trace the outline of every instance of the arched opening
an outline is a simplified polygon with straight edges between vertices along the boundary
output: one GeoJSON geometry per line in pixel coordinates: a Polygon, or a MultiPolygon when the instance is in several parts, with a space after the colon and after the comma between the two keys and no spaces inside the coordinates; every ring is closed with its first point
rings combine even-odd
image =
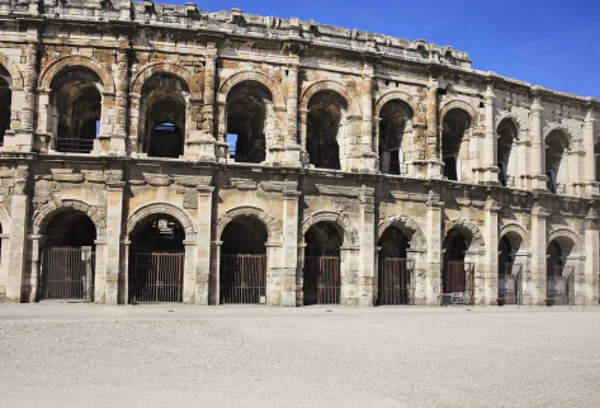
{"type": "Polygon", "coordinates": [[[41,252],[41,265],[40,274],[41,290],[39,294],[39,300],[72,300],[93,301],[94,296],[95,248],[95,241],[97,237],[96,227],[90,218],[84,213],[74,210],[68,210],[59,213],[52,218],[45,229],[46,235],[45,245],[41,252]]]}
{"type": "Polygon", "coordinates": [[[498,296],[497,300],[499,305],[510,304],[516,304],[522,291],[522,266],[516,263],[516,256],[520,249],[522,239],[517,233],[511,232],[502,237],[499,242],[498,259],[498,296]]]}
{"type": "Polygon", "coordinates": [[[412,278],[412,268],[407,259],[407,251],[410,246],[410,240],[408,236],[398,228],[394,227],[390,227],[385,230],[378,243],[379,248],[378,271],[378,305],[404,305],[412,303],[414,292],[414,284],[412,278]]]}
{"type": "Polygon", "coordinates": [[[462,232],[454,228],[448,232],[443,244],[444,253],[443,260],[442,293],[442,305],[461,303],[464,304],[472,304],[474,295],[474,276],[473,265],[465,263],[466,252],[469,246],[468,239],[464,236],[462,232]]]}
{"type": "Polygon", "coordinates": [[[548,246],[547,253],[547,288],[546,305],[550,306],[555,305],[565,305],[569,303],[570,298],[574,292],[574,267],[569,264],[569,256],[572,254],[574,245],[570,239],[564,237],[552,240],[548,246]]]}
{"type": "Polygon", "coordinates": [[[341,285],[340,264],[341,248],[343,244],[343,235],[334,224],[327,222],[319,222],[311,227],[306,233],[304,238],[306,243],[305,251],[303,293],[304,305],[325,304],[336,304],[340,303],[340,291],[341,285]]]}
{"type": "Polygon", "coordinates": [[[562,130],[556,129],[548,134],[545,141],[545,168],[547,179],[547,189],[553,193],[562,193],[566,185],[567,167],[567,160],[566,155],[569,148],[569,143],[568,139],[562,130]]]}
{"type": "Polygon", "coordinates": [[[185,230],[175,218],[165,214],[155,214],[145,218],[136,225],[130,235],[129,271],[128,276],[128,295],[129,303],[157,303],[182,302],[183,277],[185,256],[184,242],[185,238],[185,230]]]}
{"type": "Polygon", "coordinates": [[[309,162],[318,168],[322,168],[338,170],[341,169],[340,160],[341,151],[340,148],[340,142],[345,142],[347,129],[346,119],[347,103],[343,97],[334,91],[325,90],[316,93],[310,100],[308,104],[307,123],[307,132],[306,147],[309,157],[309,162]]]}
{"type": "Polygon", "coordinates": [[[461,109],[456,108],[450,110],[444,117],[442,127],[442,158],[444,165],[444,177],[450,180],[459,181],[463,179],[462,172],[462,164],[468,157],[468,150],[469,134],[471,123],[471,117],[467,112],[461,109]]]}
{"type": "Polygon", "coordinates": [[[268,238],[268,233],[263,223],[255,217],[239,217],[229,222],[223,231],[221,238],[222,243],[221,252],[220,277],[220,304],[266,304],[266,278],[267,262],[266,245],[268,238]]]}
{"type": "Polygon", "coordinates": [[[6,69],[0,65],[0,146],[4,145],[4,138],[6,131],[10,129],[11,125],[11,109],[12,93],[10,87],[10,76],[6,69]]]}
{"type": "Polygon", "coordinates": [[[169,74],[160,73],[154,75],[142,85],[141,97],[142,101],[140,119],[143,144],[142,149],[149,156],[154,157],[177,158],[184,154],[184,146],[186,126],[186,102],[185,95],[189,94],[189,89],[183,81],[169,74]]]}
{"type": "Polygon", "coordinates": [[[99,77],[94,71],[81,67],[71,67],[64,70],[51,81],[51,99],[53,118],[56,128],[56,150],[60,152],[83,153],[89,153],[93,150],[94,141],[100,132],[100,126],[102,103],[102,96],[99,90],[101,82],[99,77]]]}
{"type": "Polygon", "coordinates": [[[514,173],[514,161],[511,155],[514,143],[518,136],[518,131],[512,119],[506,118],[499,123],[497,130],[497,163],[499,170],[499,181],[502,186],[510,186],[514,185],[513,181],[514,173]]]}
{"type": "Polygon", "coordinates": [[[404,101],[398,100],[391,100],[382,107],[379,118],[379,151],[380,169],[382,173],[391,174],[402,174],[406,173],[405,159],[407,147],[412,141],[405,137],[405,134],[411,131],[411,122],[413,114],[412,110],[404,101]]]}
{"type": "Polygon", "coordinates": [[[230,157],[237,162],[262,163],[266,157],[266,134],[274,119],[273,108],[273,98],[271,92],[262,83],[250,80],[240,83],[233,87],[227,96],[227,140],[230,146],[230,157]]]}

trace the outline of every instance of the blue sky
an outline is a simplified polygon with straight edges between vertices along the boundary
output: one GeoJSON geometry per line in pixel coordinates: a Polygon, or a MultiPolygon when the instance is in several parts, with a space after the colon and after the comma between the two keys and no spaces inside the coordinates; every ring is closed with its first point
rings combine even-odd
{"type": "MultiPolygon", "coordinates": [[[[376,32],[409,39],[421,38],[439,45],[451,45],[457,49],[468,52],[475,68],[496,73],[561,91],[600,98],[600,0],[477,0],[367,0],[300,0],[292,1],[270,0],[222,0],[216,1],[201,0],[196,3],[203,10],[211,12],[237,7],[248,13],[286,18],[296,17],[321,23],[376,32]]],[[[157,0],[162,3],[184,4],[186,0],[157,0]]]]}

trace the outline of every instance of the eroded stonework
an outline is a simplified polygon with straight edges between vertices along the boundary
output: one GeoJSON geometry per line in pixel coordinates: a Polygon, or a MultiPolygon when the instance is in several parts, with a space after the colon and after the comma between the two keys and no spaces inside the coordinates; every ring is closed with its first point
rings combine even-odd
{"type": "Polygon", "coordinates": [[[0,299],[10,302],[31,302],[49,298],[49,277],[58,270],[48,250],[81,249],[94,282],[85,284],[87,299],[110,304],[166,300],[168,278],[155,278],[151,300],[135,280],[147,253],[179,260],[178,291],[170,300],[203,305],[231,302],[292,306],[328,302],[366,306],[386,303],[386,289],[394,293],[393,304],[440,305],[466,296],[469,303],[485,305],[514,301],[550,304],[563,295],[571,302],[598,300],[600,271],[598,221],[598,100],[553,91],[472,68],[468,54],[449,47],[290,19],[248,15],[237,9],[208,14],[193,4],[174,6],[145,2],[82,0],[0,0],[0,299]],[[230,262],[240,257],[265,272],[254,285],[234,276],[252,268],[230,262]],[[402,283],[387,283],[387,264],[409,270],[402,283]],[[230,285],[253,300],[241,299],[230,285]],[[329,272],[337,286],[326,280],[329,272]]]}

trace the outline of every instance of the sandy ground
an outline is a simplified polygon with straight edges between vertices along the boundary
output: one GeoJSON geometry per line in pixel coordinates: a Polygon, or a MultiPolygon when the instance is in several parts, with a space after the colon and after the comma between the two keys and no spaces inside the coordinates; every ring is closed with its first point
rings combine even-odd
{"type": "Polygon", "coordinates": [[[206,308],[164,305],[140,307],[40,304],[0,306],[0,407],[35,407],[262,407],[600,407],[600,308],[577,309],[555,308],[518,309],[514,308],[382,308],[378,309],[328,308],[277,309],[244,307],[206,308]]]}

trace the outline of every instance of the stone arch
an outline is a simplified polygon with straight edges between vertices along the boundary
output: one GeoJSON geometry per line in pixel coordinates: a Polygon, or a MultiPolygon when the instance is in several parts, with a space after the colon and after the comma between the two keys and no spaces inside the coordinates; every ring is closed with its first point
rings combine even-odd
{"type": "Polygon", "coordinates": [[[216,222],[214,230],[216,240],[220,240],[225,227],[233,220],[240,217],[252,217],[261,221],[266,228],[270,242],[281,242],[283,238],[283,228],[280,222],[271,215],[257,207],[251,206],[239,206],[229,210],[216,222]]]}
{"type": "Polygon", "coordinates": [[[110,72],[99,62],[92,58],[80,56],[65,56],[53,62],[41,73],[39,81],[39,88],[45,90],[49,89],[53,78],[66,67],[74,67],[79,66],[87,68],[96,73],[102,82],[103,89],[103,93],[107,93],[111,94],[115,92],[115,87],[113,79],[110,72]]]}
{"type": "Polygon", "coordinates": [[[349,113],[353,115],[360,115],[360,110],[357,104],[353,103],[353,99],[348,92],[346,86],[340,82],[332,80],[322,80],[314,83],[307,88],[303,93],[301,98],[300,107],[301,110],[307,110],[309,102],[314,95],[321,91],[332,91],[337,93],[345,100],[349,110],[349,113]]]}
{"type": "Polygon", "coordinates": [[[0,65],[4,67],[8,72],[10,76],[11,81],[11,85],[13,89],[20,89],[24,87],[24,82],[22,73],[16,64],[9,59],[6,55],[0,53],[0,65]]]}
{"type": "Polygon", "coordinates": [[[498,127],[504,119],[508,119],[512,121],[518,131],[518,138],[521,140],[528,131],[528,126],[527,121],[520,116],[513,112],[507,111],[501,111],[496,115],[495,120],[496,132],[498,127]]]}
{"type": "Polygon", "coordinates": [[[125,234],[128,238],[138,223],[150,215],[159,214],[163,214],[174,218],[183,228],[185,232],[185,240],[195,240],[196,231],[196,227],[190,216],[183,210],[167,202],[152,202],[143,205],[134,210],[126,222],[125,234]]]}
{"type": "Polygon", "coordinates": [[[304,237],[310,228],[314,225],[320,222],[328,222],[335,226],[339,231],[344,239],[343,246],[350,246],[357,245],[358,241],[358,230],[353,226],[351,221],[344,214],[333,211],[323,210],[325,211],[320,211],[313,214],[302,222],[301,226],[302,236],[304,237]]]}
{"type": "Polygon", "coordinates": [[[442,123],[447,113],[454,109],[460,109],[468,113],[471,118],[471,127],[475,127],[479,120],[479,115],[475,109],[471,105],[464,101],[460,100],[453,100],[446,103],[440,110],[439,116],[440,120],[440,124],[442,123]]]}
{"type": "Polygon", "coordinates": [[[402,232],[406,231],[410,233],[411,241],[411,249],[421,250],[425,250],[427,246],[425,235],[420,227],[415,220],[410,217],[404,216],[393,216],[387,218],[379,223],[378,230],[378,240],[380,240],[385,232],[390,227],[398,227],[402,232]]]}
{"type": "Polygon", "coordinates": [[[382,109],[387,102],[394,100],[398,100],[407,104],[411,108],[413,117],[413,119],[418,110],[414,98],[410,95],[402,91],[397,90],[393,90],[383,94],[378,100],[375,107],[375,113],[374,117],[377,118],[379,117],[382,109]]]}
{"type": "Polygon", "coordinates": [[[524,228],[519,224],[511,222],[502,226],[499,231],[498,238],[499,240],[506,235],[513,233],[517,235],[521,238],[521,250],[528,250],[530,247],[530,238],[528,233],[525,228],[524,228]]]}
{"type": "Polygon", "coordinates": [[[572,146],[572,143],[578,141],[575,137],[571,128],[567,125],[562,123],[557,122],[553,122],[546,125],[543,130],[543,141],[545,141],[552,131],[558,130],[562,132],[568,140],[569,146],[572,146]]]}
{"type": "Polygon", "coordinates": [[[482,233],[476,225],[471,221],[467,219],[461,218],[452,220],[445,222],[445,237],[452,229],[456,229],[462,232],[468,234],[466,238],[470,239],[470,248],[475,249],[483,249],[485,244],[482,233]]]}
{"type": "Polygon", "coordinates": [[[138,72],[133,78],[131,92],[133,94],[141,94],[142,87],[146,81],[156,74],[169,74],[176,77],[188,86],[192,94],[201,94],[202,90],[198,82],[192,80],[193,74],[191,71],[177,64],[162,62],[147,64],[140,68],[138,72]]]}
{"type": "Polygon", "coordinates": [[[569,228],[564,227],[562,228],[558,228],[549,233],[547,239],[547,247],[555,240],[567,239],[573,243],[573,247],[570,254],[574,255],[585,256],[585,248],[581,238],[579,235],[569,228]]]}
{"type": "Polygon", "coordinates": [[[261,72],[253,71],[244,71],[235,74],[227,78],[222,84],[219,90],[221,97],[219,101],[220,103],[224,103],[230,91],[237,85],[246,81],[255,81],[260,83],[270,91],[273,98],[274,108],[282,110],[286,108],[286,101],[279,86],[269,77],[261,72]]]}
{"type": "Polygon", "coordinates": [[[34,213],[32,225],[33,225],[33,234],[38,235],[43,232],[53,217],[62,212],[70,210],[76,210],[88,216],[95,226],[98,238],[106,235],[106,216],[105,212],[101,207],[93,206],[81,200],[73,199],[64,199],[59,202],[50,202],[34,213]]]}

